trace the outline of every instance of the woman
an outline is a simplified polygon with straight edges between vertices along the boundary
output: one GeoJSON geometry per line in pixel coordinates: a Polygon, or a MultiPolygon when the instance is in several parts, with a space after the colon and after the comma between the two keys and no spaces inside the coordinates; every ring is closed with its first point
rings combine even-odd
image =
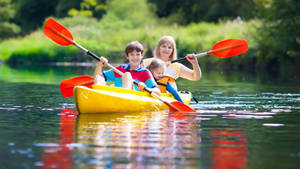
{"type": "MultiPolygon", "coordinates": [[[[191,63],[193,68],[191,69],[187,67],[180,63],[172,63],[171,65],[170,61],[177,59],[177,55],[176,44],[174,38],[170,36],[163,36],[158,42],[154,54],[156,58],[160,59],[166,63],[167,67],[165,71],[166,75],[176,79],[179,77],[185,78],[186,79],[195,81],[200,80],[202,75],[201,72],[200,65],[199,67],[198,61],[194,54],[189,54],[185,56],[187,60],[191,63]]],[[[147,67],[151,62],[152,58],[148,59],[144,59],[144,66],[147,67]]]]}

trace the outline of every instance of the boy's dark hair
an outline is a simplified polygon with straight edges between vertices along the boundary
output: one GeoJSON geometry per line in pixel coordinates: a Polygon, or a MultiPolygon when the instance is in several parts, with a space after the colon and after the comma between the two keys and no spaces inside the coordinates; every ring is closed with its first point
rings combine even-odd
{"type": "Polygon", "coordinates": [[[137,41],[132,41],[134,42],[130,42],[129,45],[128,43],[125,49],[125,53],[127,57],[129,55],[127,54],[134,51],[134,50],[138,52],[141,52],[142,54],[144,53],[144,49],[142,44],[141,44],[137,41]]]}

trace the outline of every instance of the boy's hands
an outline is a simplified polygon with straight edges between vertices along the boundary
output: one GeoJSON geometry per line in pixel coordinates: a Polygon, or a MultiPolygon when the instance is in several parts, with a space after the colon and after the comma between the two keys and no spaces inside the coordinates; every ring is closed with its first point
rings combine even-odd
{"type": "MultiPolygon", "coordinates": [[[[161,93],[158,87],[154,88],[149,89],[149,87],[147,91],[149,91],[149,90],[157,95],[161,95],[161,93]]],[[[139,82],[137,87],[138,87],[139,90],[144,91],[146,87],[146,86],[143,82],[139,82]]]]}
{"type": "Polygon", "coordinates": [[[144,91],[144,90],[146,86],[143,82],[139,82],[137,88],[142,91],[144,91]]]}
{"type": "Polygon", "coordinates": [[[101,65],[102,66],[108,63],[108,60],[104,57],[100,57],[100,59],[98,63],[98,65],[101,65]]]}

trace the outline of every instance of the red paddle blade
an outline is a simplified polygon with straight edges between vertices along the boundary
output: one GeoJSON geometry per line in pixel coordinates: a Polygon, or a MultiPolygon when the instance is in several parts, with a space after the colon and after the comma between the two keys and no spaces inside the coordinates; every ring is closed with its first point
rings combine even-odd
{"type": "Polygon", "coordinates": [[[208,54],[212,54],[218,57],[222,58],[229,57],[237,55],[242,54],[248,51],[248,44],[246,40],[233,39],[229,39],[220,42],[215,45],[214,46],[211,50],[206,53],[208,54]]]}
{"type": "Polygon", "coordinates": [[[70,40],[73,40],[72,34],[63,26],[54,20],[50,18],[46,21],[46,22],[44,26],[44,34],[51,39],[57,43],[61,45],[66,46],[71,45],[72,43],[70,40]],[[66,39],[67,37],[69,40],[66,39]],[[65,36],[66,38],[63,37],[65,36]]]}
{"type": "Polygon", "coordinates": [[[94,82],[94,79],[92,77],[86,76],[79,76],[81,77],[70,78],[72,79],[63,80],[60,84],[60,88],[61,92],[64,97],[72,97],[73,95],[73,90],[75,86],[82,85],[91,88],[94,82]]]}
{"type": "Polygon", "coordinates": [[[172,112],[176,111],[185,112],[195,112],[197,111],[187,105],[179,101],[174,101],[168,104],[172,105],[170,107],[169,105],[169,110],[172,112]]]}

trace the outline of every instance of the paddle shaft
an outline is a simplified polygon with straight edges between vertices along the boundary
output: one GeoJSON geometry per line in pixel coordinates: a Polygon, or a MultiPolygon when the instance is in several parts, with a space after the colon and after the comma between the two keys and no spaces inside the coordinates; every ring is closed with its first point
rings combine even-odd
{"type": "MultiPolygon", "coordinates": [[[[219,52],[230,49],[235,48],[243,45],[239,44],[235,44],[237,45],[229,46],[225,47],[213,50],[212,50],[205,52],[200,53],[195,55],[195,57],[200,57],[204,56],[218,52],[219,52]]],[[[178,62],[186,60],[186,57],[182,57],[184,58],[180,58],[175,60],[169,61],[172,63],[178,62]]]]}

